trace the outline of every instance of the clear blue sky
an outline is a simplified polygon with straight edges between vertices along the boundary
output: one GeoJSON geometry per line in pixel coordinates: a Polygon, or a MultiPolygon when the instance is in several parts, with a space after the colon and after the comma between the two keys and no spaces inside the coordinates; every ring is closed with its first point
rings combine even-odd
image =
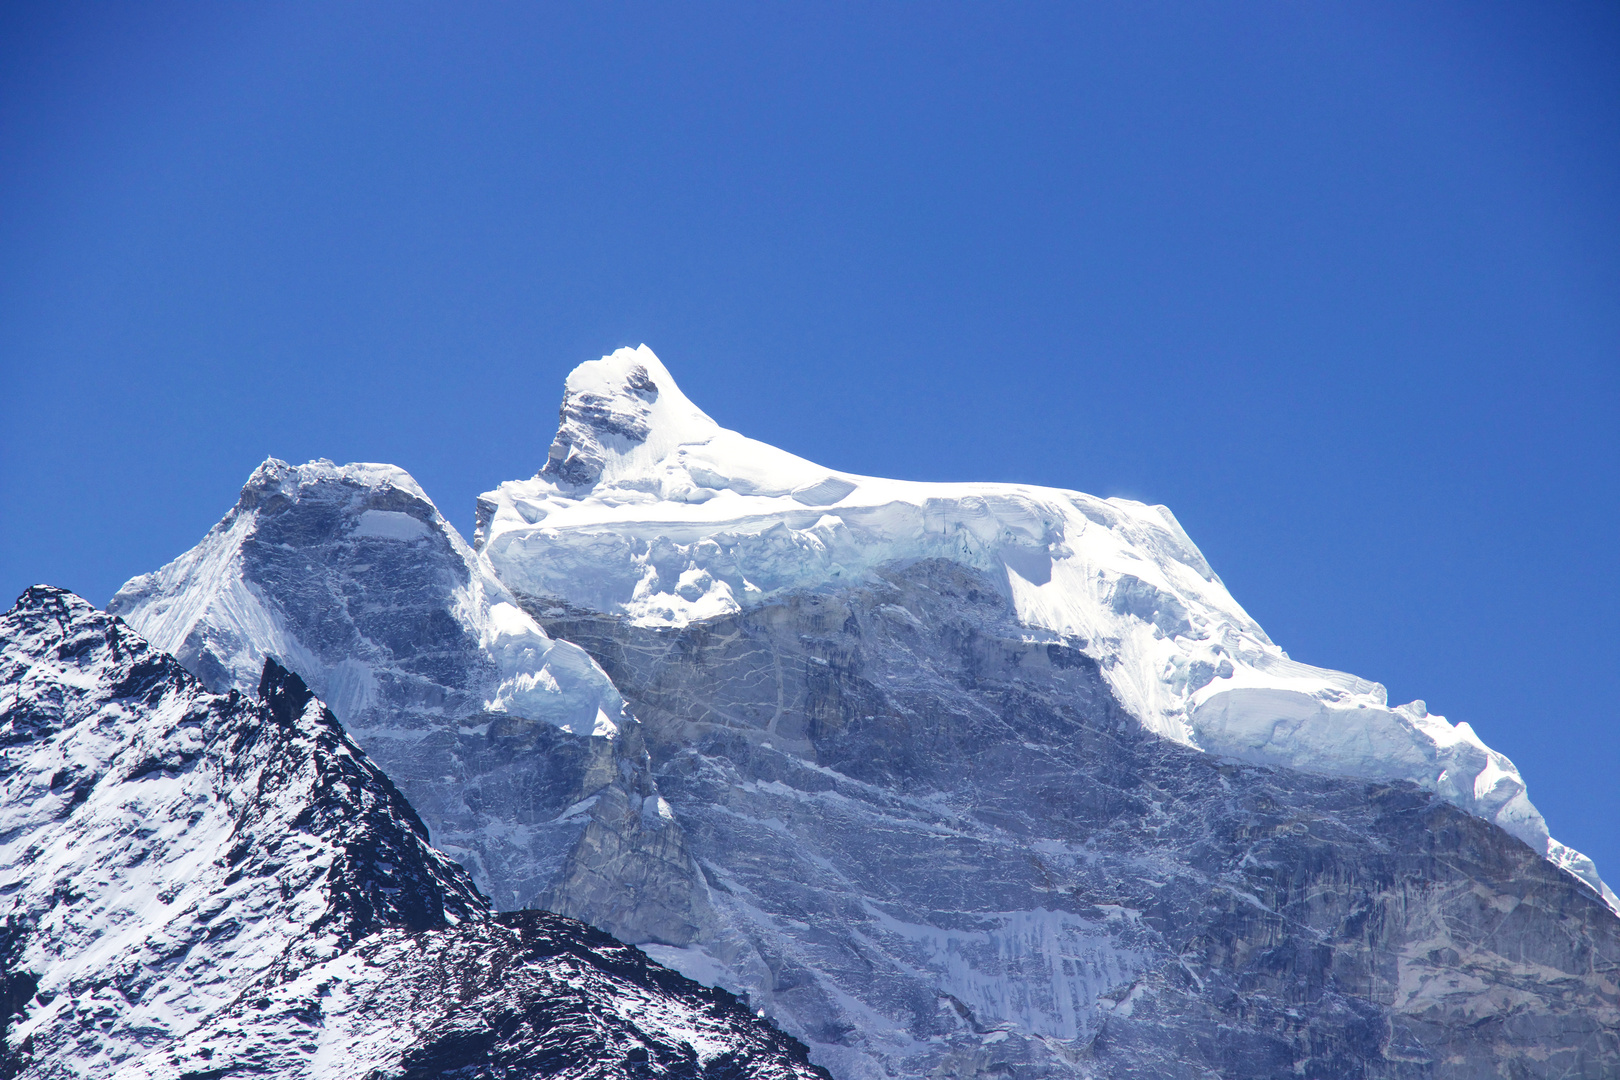
{"type": "Polygon", "coordinates": [[[1296,658],[1370,676],[1476,730],[1518,762],[1555,831],[1620,879],[1620,576],[1620,8],[1612,3],[784,4],[51,4],[0,8],[0,585],[9,597],[37,580],[73,588],[95,602],[198,541],[263,457],[391,461],[411,470],[464,530],[477,493],[543,462],[565,371],[620,345],[648,342],[716,420],[835,467],[907,478],[1031,481],[1170,504],[1240,600],[1296,658]]]}

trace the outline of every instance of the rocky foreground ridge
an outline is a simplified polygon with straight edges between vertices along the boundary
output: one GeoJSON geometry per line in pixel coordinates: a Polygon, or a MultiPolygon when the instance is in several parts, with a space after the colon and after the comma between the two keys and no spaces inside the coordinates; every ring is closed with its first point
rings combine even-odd
{"type": "Polygon", "coordinates": [[[543,911],[496,914],[463,869],[432,848],[416,812],[297,676],[267,660],[255,695],[216,694],[125,625],[65,591],[36,586],[0,619],[0,1076],[34,1078],[417,1077],[814,1077],[803,1048],[724,992],[695,985],[597,930],[543,911]]]}

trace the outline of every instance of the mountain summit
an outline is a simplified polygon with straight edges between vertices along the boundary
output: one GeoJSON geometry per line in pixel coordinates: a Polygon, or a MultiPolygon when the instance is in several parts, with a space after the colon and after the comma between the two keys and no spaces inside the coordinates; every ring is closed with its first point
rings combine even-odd
{"type": "Polygon", "coordinates": [[[584,489],[640,473],[640,467],[660,461],[680,446],[710,442],[726,432],[688,400],[651,350],[643,346],[636,351],[622,350],[610,357],[578,366],[566,380],[558,430],[540,475],[561,486],[584,489]]]}

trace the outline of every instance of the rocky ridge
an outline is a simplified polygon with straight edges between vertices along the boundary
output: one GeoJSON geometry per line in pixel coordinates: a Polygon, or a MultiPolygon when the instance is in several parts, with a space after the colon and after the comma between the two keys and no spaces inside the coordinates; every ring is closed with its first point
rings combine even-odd
{"type": "Polygon", "coordinates": [[[580,923],[553,915],[496,917],[465,871],[429,845],[425,828],[407,802],[296,675],[267,660],[256,697],[210,693],[173,659],[69,592],[36,586],[0,619],[0,895],[1,1075],[23,1077],[218,1077],[265,1074],[315,1077],[498,1076],[533,1067],[558,1076],[811,1077],[802,1049],[726,994],[695,985],[580,923]]]}

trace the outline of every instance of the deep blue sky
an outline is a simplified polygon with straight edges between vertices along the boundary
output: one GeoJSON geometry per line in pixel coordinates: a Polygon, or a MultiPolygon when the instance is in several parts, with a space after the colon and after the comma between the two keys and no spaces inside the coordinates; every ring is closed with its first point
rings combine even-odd
{"type": "Polygon", "coordinates": [[[566,370],[622,344],[650,343],[697,402],[723,423],[841,469],[911,478],[1019,480],[1169,503],[1248,610],[1298,659],[1355,671],[1475,728],[1519,764],[1555,832],[1620,879],[1620,576],[1620,8],[1611,3],[922,5],[51,4],[0,9],[0,592],[48,580],[103,603],[119,584],[195,544],[264,456],[390,461],[410,469],[464,530],[477,493],[543,462],[566,370]]]}

